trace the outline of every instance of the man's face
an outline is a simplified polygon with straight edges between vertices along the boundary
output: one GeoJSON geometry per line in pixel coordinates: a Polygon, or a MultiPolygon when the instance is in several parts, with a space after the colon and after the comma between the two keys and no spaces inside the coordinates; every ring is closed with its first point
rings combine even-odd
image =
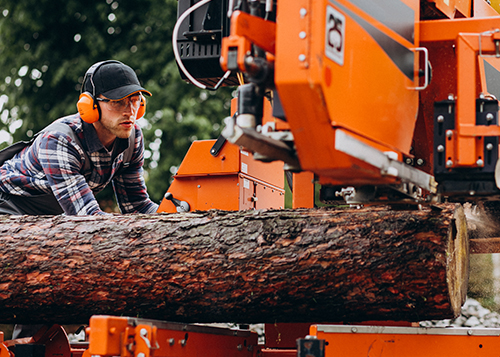
{"type": "Polygon", "coordinates": [[[111,135],[120,138],[125,139],[129,137],[136,120],[137,113],[139,108],[141,99],[140,94],[136,93],[118,101],[107,101],[107,99],[101,95],[99,96],[100,100],[99,103],[101,110],[101,116],[99,128],[105,132],[107,136],[111,135]]]}

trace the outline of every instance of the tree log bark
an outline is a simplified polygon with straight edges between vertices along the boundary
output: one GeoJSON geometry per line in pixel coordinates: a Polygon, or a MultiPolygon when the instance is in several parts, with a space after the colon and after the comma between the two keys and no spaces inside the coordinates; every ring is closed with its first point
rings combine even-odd
{"type": "Polygon", "coordinates": [[[121,315],[184,322],[351,322],[371,320],[397,320],[416,321],[457,317],[466,296],[468,273],[468,242],[465,218],[461,206],[447,205],[442,210],[394,211],[384,208],[329,210],[281,210],[229,212],[221,211],[196,212],[183,214],[121,215],[105,217],[58,216],[54,217],[20,216],[0,216],[0,323],[87,323],[90,316],[96,314],[121,315]]]}

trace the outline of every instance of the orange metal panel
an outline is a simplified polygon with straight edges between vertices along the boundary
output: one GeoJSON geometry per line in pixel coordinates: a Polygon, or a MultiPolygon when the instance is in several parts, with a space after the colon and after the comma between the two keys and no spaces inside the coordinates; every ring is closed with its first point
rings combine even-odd
{"type": "MultiPolygon", "coordinates": [[[[495,17],[481,18],[472,18],[448,20],[443,20],[423,21],[418,23],[418,27],[420,28],[420,42],[443,41],[454,41],[460,33],[479,33],[491,30],[499,27],[500,20],[500,16],[493,16],[495,17]]],[[[437,61],[433,61],[433,65],[437,61]]]]}
{"type": "Polygon", "coordinates": [[[315,193],[314,188],[314,174],[307,172],[303,172],[301,173],[294,173],[293,176],[292,201],[292,208],[313,208],[314,206],[315,193]]]}
{"type": "Polygon", "coordinates": [[[256,198],[255,190],[255,186],[254,181],[247,176],[241,175],[239,177],[239,205],[238,209],[241,210],[251,209],[255,208],[255,196],[256,198]]]}
{"type": "MultiPolygon", "coordinates": [[[[284,175],[282,162],[265,163],[253,160],[252,154],[242,151],[236,146],[226,141],[218,156],[214,157],[210,154],[210,149],[216,140],[206,140],[193,143],[180,166],[168,191],[172,194],[174,198],[188,203],[191,210],[202,210],[215,209],[232,210],[257,208],[284,207],[284,175]],[[255,188],[255,183],[270,189],[260,190],[259,195],[260,202],[257,204],[255,188]],[[244,179],[239,177],[240,173],[246,177],[244,179]]],[[[157,212],[176,212],[176,208],[170,200],[163,199],[157,212]]]]}
{"type": "MultiPolygon", "coordinates": [[[[417,113],[418,92],[412,89],[416,84],[413,64],[414,54],[410,45],[415,46],[401,35],[383,26],[380,21],[371,19],[370,14],[346,1],[295,1],[278,8],[276,62],[275,81],[289,125],[293,133],[302,168],[315,173],[324,181],[335,181],[343,183],[350,180],[371,176],[363,170],[352,169],[356,166],[349,158],[334,149],[334,127],[345,128],[374,143],[379,143],[387,151],[394,151],[400,154],[409,152],[417,113]],[[311,14],[330,14],[338,17],[344,26],[342,42],[345,50],[343,58],[336,61],[325,55],[327,36],[331,18],[315,16],[313,21],[311,14]],[[380,37],[405,51],[410,62],[409,79],[398,67],[381,42],[380,37]],[[335,178],[329,180],[324,177],[335,178]]],[[[418,7],[408,19],[411,24],[418,18],[418,7]]],[[[418,39],[418,27],[414,34],[418,39]]],[[[411,2],[417,7],[417,2],[411,2]]]]}
{"type": "MultiPolygon", "coordinates": [[[[240,198],[239,191],[240,193],[238,174],[221,176],[213,175],[190,177],[180,177],[174,180],[168,191],[173,194],[174,198],[187,202],[190,206],[191,210],[207,210],[211,209],[234,210],[240,209],[238,202],[240,198]]],[[[157,212],[167,212],[172,213],[176,212],[176,208],[170,200],[163,199],[157,212]]]]}
{"type": "Polygon", "coordinates": [[[150,320],[146,320],[123,317],[119,318],[111,316],[92,316],[88,330],[90,334],[89,352],[98,351],[104,356],[150,356],[161,357],[174,356],[178,357],[193,356],[218,357],[222,356],[245,357],[254,357],[258,354],[257,334],[246,330],[234,330],[150,320]]]}
{"type": "Polygon", "coordinates": [[[284,186],[284,179],[283,162],[279,161],[276,161],[268,163],[257,161],[253,159],[253,155],[241,149],[240,155],[241,163],[241,173],[251,176],[265,182],[270,185],[283,190],[284,186]]]}
{"type": "Polygon", "coordinates": [[[89,351],[91,355],[112,356],[117,356],[121,355],[121,333],[128,325],[127,319],[123,317],[117,317],[103,316],[95,315],[97,316],[92,316],[89,323],[92,327],[89,331],[89,351]]]}
{"type": "Polygon", "coordinates": [[[237,173],[239,170],[239,147],[236,146],[228,142],[225,143],[217,157],[213,157],[210,153],[211,148],[215,142],[215,140],[202,140],[193,142],[180,166],[179,166],[176,176],[215,174],[222,174],[237,173]]]}
{"type": "Polygon", "coordinates": [[[182,357],[204,356],[205,357],[219,357],[223,356],[232,357],[249,357],[256,356],[257,352],[257,335],[253,333],[246,337],[233,336],[229,335],[207,334],[195,332],[188,332],[164,329],[158,329],[158,340],[161,341],[159,349],[154,352],[155,357],[171,356],[182,357]],[[173,340],[173,343],[168,342],[173,340]]]}
{"type": "Polygon", "coordinates": [[[385,357],[425,356],[430,357],[452,356],[459,357],[481,356],[486,357],[493,356],[497,357],[500,346],[500,334],[497,329],[439,328],[428,329],[407,327],[361,326],[349,326],[320,325],[311,327],[311,334],[316,336],[320,339],[326,340],[325,357],[339,356],[362,357],[370,356],[385,357]]]}
{"type": "Polygon", "coordinates": [[[264,184],[259,183],[255,183],[255,194],[257,199],[255,202],[255,209],[284,209],[284,201],[285,195],[284,190],[279,190],[273,187],[268,186],[264,184]]]}

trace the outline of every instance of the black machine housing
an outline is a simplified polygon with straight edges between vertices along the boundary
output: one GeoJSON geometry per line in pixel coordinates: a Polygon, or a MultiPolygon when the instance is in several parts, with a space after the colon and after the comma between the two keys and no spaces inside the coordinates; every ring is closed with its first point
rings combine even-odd
{"type": "MultiPolygon", "coordinates": [[[[222,37],[229,37],[230,20],[227,16],[228,6],[228,0],[212,0],[207,4],[194,11],[180,25],[177,40],[177,45],[182,62],[186,69],[195,79],[209,87],[214,87],[224,74],[220,66],[219,61],[221,53],[221,45],[222,37]]],[[[178,0],[178,18],[186,11],[201,0],[178,0]]],[[[223,85],[229,85],[233,86],[238,85],[237,77],[234,74],[224,81],[223,85]]],[[[184,80],[188,80],[184,73],[180,70],[181,76],[184,80]]]]}

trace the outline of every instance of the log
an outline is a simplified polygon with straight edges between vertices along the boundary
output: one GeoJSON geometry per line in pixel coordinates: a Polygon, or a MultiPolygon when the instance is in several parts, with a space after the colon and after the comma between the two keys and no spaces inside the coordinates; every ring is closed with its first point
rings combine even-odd
{"type": "Polygon", "coordinates": [[[468,244],[465,218],[461,206],[447,205],[442,210],[394,211],[386,208],[241,211],[237,212],[213,211],[178,214],[116,215],[107,217],[71,216],[0,216],[0,323],[87,323],[91,315],[98,314],[129,316],[183,322],[353,322],[371,320],[395,320],[416,321],[457,317],[466,297],[468,273],[468,244]]]}

